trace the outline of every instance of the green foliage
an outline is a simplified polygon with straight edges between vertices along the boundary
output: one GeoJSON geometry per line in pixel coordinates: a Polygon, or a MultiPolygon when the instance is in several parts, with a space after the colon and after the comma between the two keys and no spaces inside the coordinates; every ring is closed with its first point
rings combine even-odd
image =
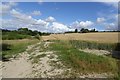
{"type": "Polygon", "coordinates": [[[18,53],[25,51],[28,45],[30,45],[33,44],[39,41],[37,40],[18,41],[16,40],[16,41],[13,40],[13,41],[12,40],[7,42],[3,42],[3,43],[1,43],[0,45],[3,45],[2,48],[5,50],[2,50],[2,57],[3,57],[3,61],[4,59],[8,59],[14,56],[13,55],[15,56],[15,55],[18,55],[18,53]],[[12,42],[11,42],[12,41],[12,42]]]}
{"type": "Polygon", "coordinates": [[[76,33],[72,31],[66,31],[68,32],[64,32],[67,33],[76,33]]]}
{"type": "Polygon", "coordinates": [[[23,32],[29,31],[28,30],[28,28],[19,28],[18,31],[23,32]]]}
{"type": "Polygon", "coordinates": [[[26,35],[20,34],[16,32],[3,32],[2,36],[2,40],[10,40],[19,39],[30,38],[30,35],[26,35]]]}
{"type": "Polygon", "coordinates": [[[40,36],[45,35],[49,35],[51,33],[42,33],[36,30],[34,31],[30,30],[27,28],[19,28],[18,31],[21,35],[22,34],[34,36],[39,34],[40,36]]]}
{"type": "Polygon", "coordinates": [[[39,40],[40,40],[40,35],[38,34],[34,36],[36,37],[35,38],[39,40]]]}
{"type": "Polygon", "coordinates": [[[50,35],[50,33],[42,33],[38,31],[34,31],[30,30],[27,28],[20,28],[17,30],[11,30],[13,31],[7,30],[2,30],[2,40],[9,40],[20,39],[31,38],[31,36],[36,36],[34,37],[38,39],[37,35],[38,37],[38,33],[40,36],[45,35],[50,35]]]}
{"type": "Polygon", "coordinates": [[[82,33],[94,32],[99,32],[94,29],[90,30],[82,28],[80,31],[82,33]]]}
{"type": "Polygon", "coordinates": [[[2,49],[0,49],[0,51],[5,51],[10,50],[10,46],[12,46],[10,44],[2,43],[1,45],[0,43],[0,47],[2,47],[2,49]]]}
{"type": "Polygon", "coordinates": [[[116,73],[116,72],[118,69],[118,67],[116,63],[116,60],[112,58],[105,56],[107,57],[103,56],[99,56],[92,54],[81,51],[80,51],[74,46],[69,42],[65,41],[58,41],[54,42],[54,43],[49,46],[51,46],[50,49],[54,51],[58,51],[56,52],[59,56],[59,60],[60,58],[66,66],[72,66],[75,70],[76,68],[76,71],[84,73],[95,72],[100,73],[102,73],[100,72],[105,73],[103,72],[108,73],[106,72],[110,73],[108,72],[116,73]]]}
{"type": "Polygon", "coordinates": [[[82,28],[80,31],[83,33],[88,33],[90,31],[87,29],[82,28]]]}
{"type": "Polygon", "coordinates": [[[118,71],[115,73],[119,73],[114,77],[114,80],[120,80],[120,60],[117,61],[118,67],[118,71]]]}
{"type": "Polygon", "coordinates": [[[75,29],[75,33],[79,32],[78,31],[78,29],[75,29]]]}

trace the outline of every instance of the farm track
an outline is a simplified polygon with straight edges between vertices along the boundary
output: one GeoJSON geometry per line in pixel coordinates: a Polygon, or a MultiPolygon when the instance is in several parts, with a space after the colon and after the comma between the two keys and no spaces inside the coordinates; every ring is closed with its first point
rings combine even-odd
{"type": "MultiPolygon", "coordinates": [[[[2,68],[2,77],[5,78],[33,78],[40,77],[44,78],[49,77],[61,77],[62,75],[65,71],[66,69],[67,71],[70,69],[64,68],[64,66],[57,58],[58,56],[52,53],[54,52],[50,51],[41,52],[40,45],[41,43],[42,42],[38,43],[27,47],[29,48],[25,49],[27,50],[21,53],[15,58],[11,58],[11,60],[7,62],[3,62],[1,66],[2,68]],[[38,56],[42,55],[45,54],[45,56],[39,57],[37,58],[37,57],[38,56]],[[37,63],[33,61],[35,60],[33,59],[37,59],[38,61],[37,63]],[[29,58],[33,57],[32,58],[32,59],[29,58]]],[[[50,42],[45,42],[44,45],[44,47],[47,47],[49,43],[50,42]]]]}
{"type": "Polygon", "coordinates": [[[2,77],[5,78],[44,78],[48,77],[53,78],[62,78],[62,77],[64,78],[68,77],[66,78],[73,77],[79,77],[83,78],[87,77],[92,78],[106,78],[106,76],[108,76],[106,73],[98,74],[93,73],[84,75],[85,74],[81,74],[77,73],[70,67],[69,68],[63,65],[61,61],[58,59],[58,55],[54,54],[54,51],[50,51],[46,49],[48,48],[51,42],[47,41],[42,41],[38,43],[27,47],[26,51],[25,51],[19,54],[15,59],[11,59],[11,60],[7,62],[3,62],[2,69],[2,77]]]}

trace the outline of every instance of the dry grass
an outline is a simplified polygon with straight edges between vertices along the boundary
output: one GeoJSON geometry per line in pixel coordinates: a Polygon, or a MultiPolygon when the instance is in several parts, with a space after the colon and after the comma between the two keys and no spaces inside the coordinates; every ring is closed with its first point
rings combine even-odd
{"type": "Polygon", "coordinates": [[[23,43],[27,42],[25,43],[30,42],[34,42],[39,40],[33,39],[20,39],[18,40],[2,40],[2,43],[11,44],[23,43]]]}
{"type": "Polygon", "coordinates": [[[118,40],[118,35],[120,32],[119,33],[117,32],[100,32],[96,33],[76,33],[62,34],[52,34],[49,36],[43,36],[42,39],[45,40],[82,40],[93,41],[105,43],[107,42],[108,43],[116,43],[120,40],[118,40]]]}
{"type": "MultiPolygon", "coordinates": [[[[36,43],[40,41],[36,39],[30,40],[32,39],[22,39],[20,40],[3,40],[1,44],[0,42],[0,45],[4,45],[2,44],[6,45],[1,47],[5,50],[3,51],[2,52],[2,57],[6,59],[9,58],[10,58],[14,55],[18,55],[18,53],[25,51],[28,45],[31,45],[36,43]]],[[[1,55],[1,54],[0,53],[0,55],[1,55]]]]}

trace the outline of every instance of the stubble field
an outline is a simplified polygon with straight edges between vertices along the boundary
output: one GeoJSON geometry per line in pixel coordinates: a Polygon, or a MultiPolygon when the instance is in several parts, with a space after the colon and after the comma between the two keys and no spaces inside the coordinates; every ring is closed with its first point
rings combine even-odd
{"type": "Polygon", "coordinates": [[[42,36],[43,40],[84,40],[87,41],[85,40],[89,41],[93,41],[105,43],[118,43],[119,41],[119,39],[118,34],[119,36],[120,32],[100,32],[98,33],[75,33],[61,34],[52,34],[49,36],[43,36],[43,38],[42,36]]]}

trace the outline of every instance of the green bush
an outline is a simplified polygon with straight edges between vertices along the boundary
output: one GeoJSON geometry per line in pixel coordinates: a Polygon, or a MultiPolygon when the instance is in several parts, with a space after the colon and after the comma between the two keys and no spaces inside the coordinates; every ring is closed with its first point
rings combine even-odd
{"type": "Polygon", "coordinates": [[[10,50],[10,47],[11,45],[5,43],[3,43],[1,44],[0,45],[1,48],[0,51],[5,51],[10,50]]]}
{"type": "Polygon", "coordinates": [[[10,40],[19,39],[30,38],[30,35],[25,35],[14,32],[5,32],[7,33],[3,33],[2,36],[2,40],[10,40]]]}
{"type": "Polygon", "coordinates": [[[38,39],[39,41],[40,39],[40,35],[38,33],[37,36],[36,34],[34,38],[38,39]]]}

